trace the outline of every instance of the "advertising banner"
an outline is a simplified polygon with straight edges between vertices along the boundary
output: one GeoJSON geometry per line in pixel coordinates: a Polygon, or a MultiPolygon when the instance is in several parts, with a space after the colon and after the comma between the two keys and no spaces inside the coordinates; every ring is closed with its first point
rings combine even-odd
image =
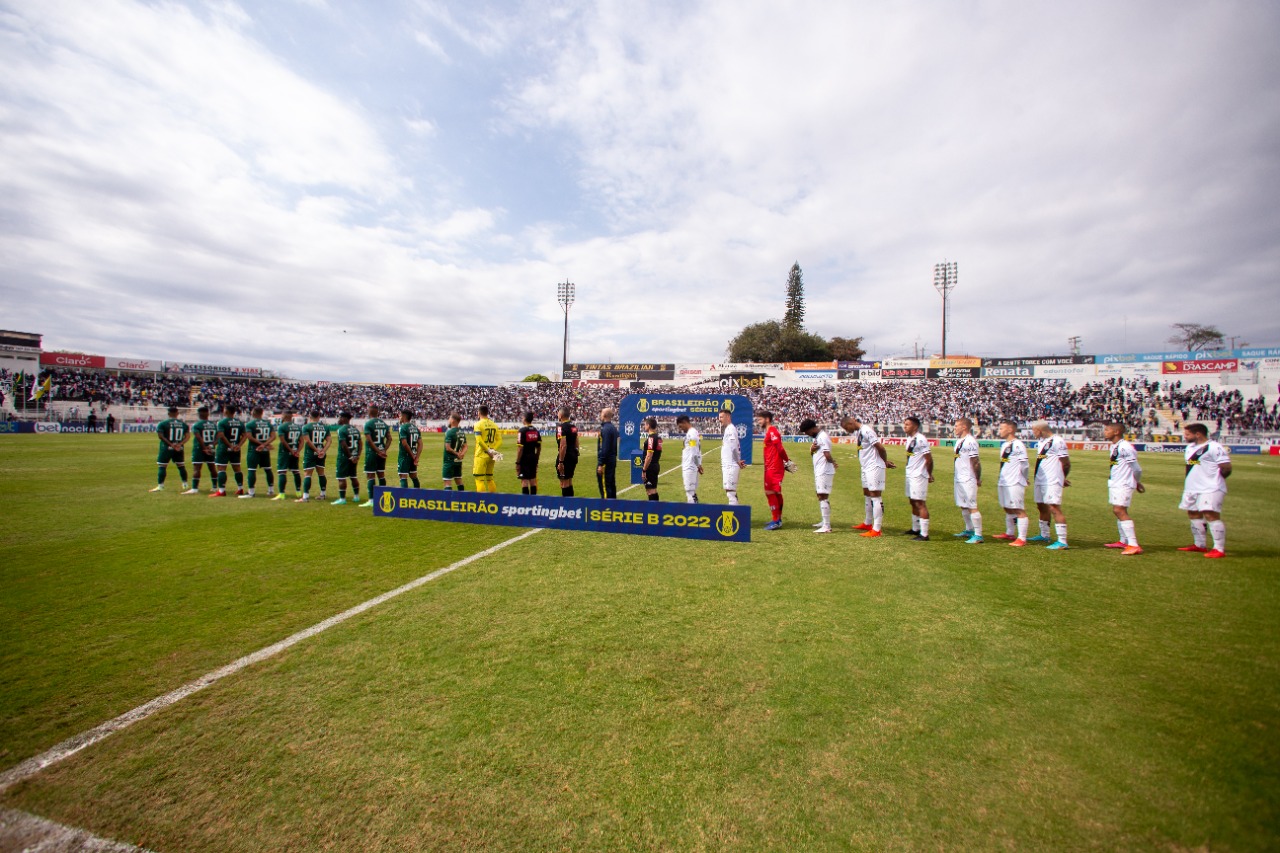
{"type": "Polygon", "coordinates": [[[723,371],[726,372],[751,372],[774,371],[782,370],[785,366],[781,363],[720,363],[718,364],[711,364],[708,368],[709,372],[723,371]]]}
{"type": "Polygon", "coordinates": [[[1118,362],[1117,363],[1101,364],[1096,367],[1097,376],[1107,376],[1112,377],[1126,375],[1161,373],[1161,362],[1118,362]]]}
{"type": "Polygon", "coordinates": [[[931,366],[931,359],[893,358],[884,360],[881,365],[882,368],[919,368],[926,369],[931,366]]]}
{"type": "Polygon", "coordinates": [[[824,371],[808,370],[802,371],[795,371],[796,378],[803,382],[814,383],[822,383],[835,381],[838,377],[838,371],[832,370],[824,371]]]}
{"type": "Polygon", "coordinates": [[[186,363],[166,362],[164,366],[166,372],[194,375],[204,375],[246,377],[258,377],[262,375],[262,369],[255,367],[240,367],[193,363],[186,363]]]}
{"type": "Polygon", "coordinates": [[[526,527],[656,536],[727,542],[750,542],[751,512],[748,505],[723,505],[524,495],[399,488],[377,486],[372,491],[375,517],[427,520],[518,527],[526,527]]]}
{"type": "Polygon", "coordinates": [[[988,378],[1025,379],[1033,378],[1034,372],[1033,366],[1027,365],[1021,366],[991,366],[982,368],[982,376],[988,378]]]}
{"type": "Polygon", "coordinates": [[[1162,374],[1198,374],[1232,372],[1237,372],[1239,364],[1237,359],[1222,359],[1187,361],[1163,361],[1162,366],[1162,374]]]}
{"type": "Polygon", "coordinates": [[[975,366],[967,367],[932,367],[927,369],[926,374],[927,378],[967,379],[978,378],[982,373],[982,368],[975,366]]]}
{"type": "MultiPolygon", "coordinates": [[[[619,405],[618,423],[621,434],[618,457],[620,461],[629,460],[631,471],[631,484],[639,484],[643,478],[643,454],[641,450],[646,432],[642,422],[649,416],[668,419],[684,414],[694,418],[716,418],[721,410],[731,411],[731,425],[737,430],[741,443],[741,457],[749,466],[753,460],[753,408],[749,398],[742,395],[698,395],[628,394],[619,405]]],[[[680,442],[678,435],[664,448],[665,454],[679,453],[680,442]]]]}
{"type": "Polygon", "coordinates": [[[1038,365],[1033,367],[1033,375],[1037,378],[1058,378],[1081,377],[1092,377],[1096,375],[1096,369],[1093,364],[1081,365],[1038,365]]]}
{"type": "Polygon", "coordinates": [[[882,371],[879,369],[842,369],[837,372],[837,378],[841,380],[875,380],[881,378],[882,371]]]}
{"type": "Polygon", "coordinates": [[[133,423],[122,425],[122,432],[129,433],[153,433],[157,431],[157,423],[133,423]]]}
{"type": "Polygon", "coordinates": [[[104,360],[106,369],[151,372],[163,372],[163,362],[158,360],[126,359],[109,357],[104,360]]]}
{"type": "Polygon", "coordinates": [[[838,370],[878,369],[882,367],[882,362],[878,361],[864,361],[840,361],[836,364],[838,370]]]}
{"type": "Polygon", "coordinates": [[[593,363],[572,363],[564,365],[564,376],[565,380],[588,378],[584,373],[591,372],[596,374],[590,378],[624,381],[650,380],[655,381],[669,381],[675,378],[676,365],[672,363],[601,364],[593,363]]]}
{"type": "Polygon", "coordinates": [[[982,362],[984,367],[1006,367],[1048,365],[1083,364],[1095,364],[1095,355],[1057,355],[1055,356],[1037,356],[1010,358],[983,358],[982,362]]]}
{"type": "Polygon", "coordinates": [[[1228,445],[1227,449],[1232,456],[1238,454],[1247,455],[1260,455],[1265,452],[1262,446],[1256,445],[1228,445]]]}
{"type": "Polygon", "coordinates": [[[587,387],[610,387],[617,388],[620,384],[618,380],[590,379],[584,379],[580,380],[571,380],[572,387],[576,388],[587,387]]]}
{"type": "Polygon", "coordinates": [[[926,378],[928,368],[920,367],[910,367],[892,368],[886,367],[881,369],[881,377],[884,379],[908,379],[917,380],[926,378]]]}
{"type": "Polygon", "coordinates": [[[762,373],[726,373],[719,376],[718,385],[723,388],[762,388],[766,386],[766,375],[762,373]]]}
{"type": "Polygon", "coordinates": [[[706,368],[702,365],[695,366],[679,365],[676,371],[676,378],[679,380],[700,380],[707,372],[706,368]]]}
{"type": "Polygon", "coordinates": [[[1238,358],[1263,359],[1271,359],[1280,358],[1280,347],[1273,347],[1271,348],[1246,348],[1234,351],[1232,355],[1238,358]]]}
{"type": "Polygon", "coordinates": [[[80,368],[105,368],[105,357],[80,353],[58,352],[42,352],[40,358],[40,365],[45,366],[80,368]]]}
{"type": "Polygon", "coordinates": [[[35,423],[19,421],[0,421],[0,435],[9,435],[23,433],[35,433],[35,423]]]}
{"type": "Polygon", "coordinates": [[[955,356],[957,357],[937,358],[930,358],[928,367],[934,369],[961,368],[980,368],[982,365],[982,359],[976,357],[964,356],[955,356]]]}
{"type": "Polygon", "coordinates": [[[1144,449],[1145,452],[1177,453],[1181,454],[1185,451],[1186,443],[1158,442],[1146,442],[1144,449]]]}
{"type": "Polygon", "coordinates": [[[838,364],[835,360],[828,362],[790,362],[784,363],[784,369],[791,371],[836,371],[838,364]]]}

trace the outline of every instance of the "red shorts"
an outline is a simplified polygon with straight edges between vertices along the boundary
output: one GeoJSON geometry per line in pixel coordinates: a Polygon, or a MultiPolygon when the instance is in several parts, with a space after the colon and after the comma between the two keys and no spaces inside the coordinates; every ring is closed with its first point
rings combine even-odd
{"type": "Polygon", "coordinates": [[[781,492],[782,482],[785,475],[784,469],[779,468],[775,470],[766,469],[764,473],[764,489],[768,492],[781,492]]]}

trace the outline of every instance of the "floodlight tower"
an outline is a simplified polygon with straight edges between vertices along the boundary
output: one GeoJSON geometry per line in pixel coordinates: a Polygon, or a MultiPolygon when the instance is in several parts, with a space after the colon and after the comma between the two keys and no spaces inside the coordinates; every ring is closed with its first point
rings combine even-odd
{"type": "Polygon", "coordinates": [[[562,308],[565,317],[564,330],[564,341],[562,361],[562,371],[567,367],[567,347],[569,326],[568,324],[569,310],[575,299],[576,287],[574,283],[566,281],[557,285],[558,295],[558,303],[562,308]]]}
{"type": "Polygon", "coordinates": [[[942,297],[942,333],[941,356],[946,359],[947,328],[950,310],[950,294],[955,288],[958,281],[957,262],[945,262],[935,265],[933,285],[942,297]]]}

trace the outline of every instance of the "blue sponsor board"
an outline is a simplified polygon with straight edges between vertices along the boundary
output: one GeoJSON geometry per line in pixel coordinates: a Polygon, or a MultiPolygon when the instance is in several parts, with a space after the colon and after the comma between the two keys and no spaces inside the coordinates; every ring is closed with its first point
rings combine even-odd
{"type": "MultiPolygon", "coordinates": [[[[644,419],[651,416],[665,419],[686,414],[691,418],[716,418],[721,410],[731,412],[731,423],[739,435],[742,460],[749,465],[753,463],[753,409],[750,399],[743,395],[688,395],[630,394],[621,400],[618,417],[620,431],[619,460],[630,460],[631,484],[643,483],[643,447],[646,434],[644,419]]],[[[682,437],[676,434],[672,440],[682,437]]],[[[675,450],[679,452],[678,441],[675,450]]]]}
{"type": "Polygon", "coordinates": [[[1264,451],[1262,447],[1257,445],[1237,445],[1229,444],[1225,446],[1231,455],[1262,455],[1264,451]]]}
{"type": "Polygon", "coordinates": [[[6,434],[35,433],[35,424],[30,422],[16,421],[2,421],[0,424],[0,435],[6,434]]]}
{"type": "Polygon", "coordinates": [[[378,486],[372,492],[375,516],[531,528],[541,528],[670,537],[725,542],[750,542],[751,511],[749,506],[596,499],[384,487],[378,486]]]}

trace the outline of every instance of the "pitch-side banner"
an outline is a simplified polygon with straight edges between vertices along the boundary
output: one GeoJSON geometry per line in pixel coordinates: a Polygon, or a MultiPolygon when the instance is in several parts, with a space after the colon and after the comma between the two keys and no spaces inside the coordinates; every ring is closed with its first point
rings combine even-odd
{"type": "Polygon", "coordinates": [[[373,488],[374,515],[382,517],[532,528],[543,528],[656,536],[724,542],[750,542],[751,511],[749,506],[577,498],[386,487],[373,488]]]}

